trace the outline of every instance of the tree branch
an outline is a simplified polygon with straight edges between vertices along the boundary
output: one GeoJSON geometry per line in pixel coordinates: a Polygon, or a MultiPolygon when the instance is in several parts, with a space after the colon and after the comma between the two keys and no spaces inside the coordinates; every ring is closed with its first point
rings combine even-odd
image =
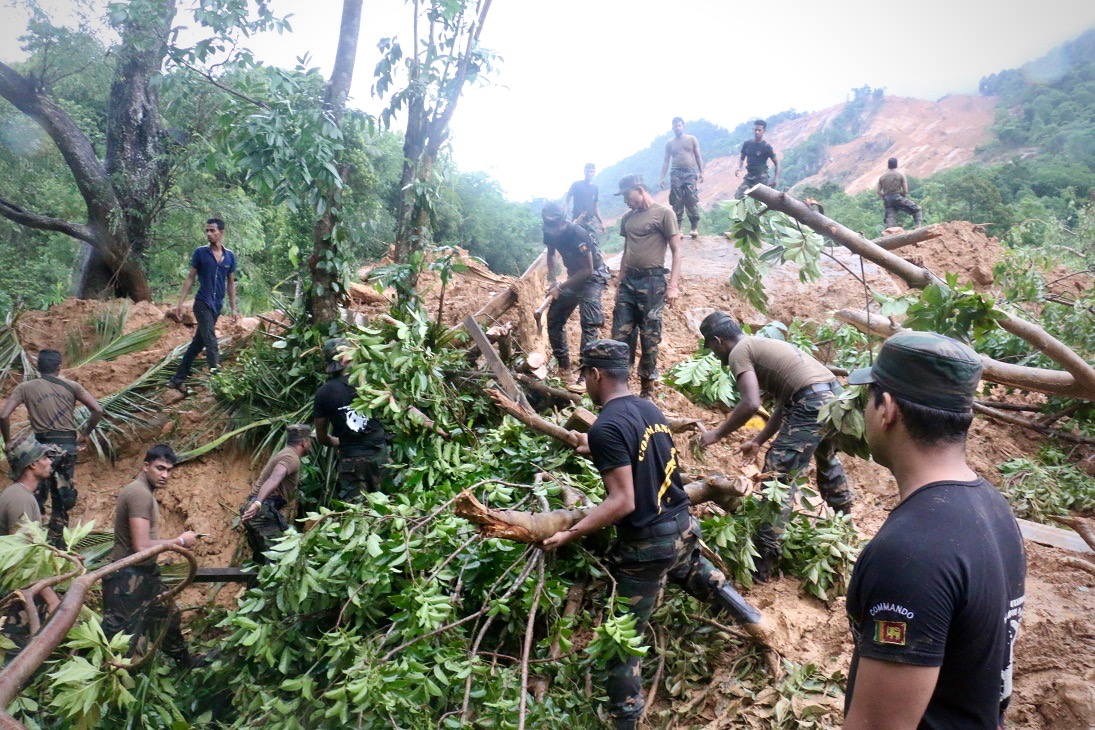
{"type": "Polygon", "coordinates": [[[15,223],[32,229],[58,232],[88,243],[94,243],[94,231],[90,226],[69,221],[33,213],[3,198],[0,198],[0,215],[15,223]]]}
{"type": "MultiPolygon", "coordinates": [[[[917,266],[883,249],[857,233],[817,212],[791,196],[763,185],[756,185],[747,194],[772,209],[782,212],[803,223],[822,235],[869,260],[902,279],[912,288],[922,289],[934,283],[946,289],[946,284],[924,267],[917,266]]],[[[1066,384],[1075,388],[1077,392],[1067,394],[1095,401],[1095,369],[1069,347],[1037,325],[997,309],[1004,317],[998,322],[1004,330],[1020,338],[1062,366],[1068,372],[1040,371],[1049,374],[1057,373],[1066,380],[1066,384]]]]}
{"type": "MultiPolygon", "coordinates": [[[[1066,372],[1005,363],[982,355],[983,379],[1006,386],[1066,397],[1092,399],[1070,374],[1066,372]]],[[[853,326],[865,333],[888,337],[904,329],[886,317],[872,313],[867,313],[857,310],[843,309],[833,315],[836,320],[853,326]]]]}

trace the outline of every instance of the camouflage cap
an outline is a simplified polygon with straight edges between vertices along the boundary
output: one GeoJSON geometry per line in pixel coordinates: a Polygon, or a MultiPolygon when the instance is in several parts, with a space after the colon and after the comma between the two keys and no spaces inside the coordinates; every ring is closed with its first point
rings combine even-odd
{"type": "Polygon", "coordinates": [[[32,437],[26,436],[13,442],[8,450],[7,458],[9,463],[11,479],[18,479],[26,468],[46,454],[45,450],[41,444],[32,437]]]}
{"type": "Polygon", "coordinates": [[[583,368],[589,367],[600,368],[629,368],[630,358],[628,345],[622,342],[610,339],[599,339],[591,342],[581,349],[581,364],[583,368]]]}
{"type": "Polygon", "coordinates": [[[641,187],[645,188],[645,185],[642,174],[629,174],[620,179],[619,184],[619,190],[614,195],[622,195],[636,187],[641,187]]]}
{"type": "Polygon", "coordinates": [[[343,338],[330,338],[325,341],[323,345],[323,352],[324,356],[327,361],[326,372],[331,373],[339,372],[345,368],[339,357],[340,351],[350,346],[349,340],[343,338]]]}
{"type": "Polygon", "coordinates": [[[982,370],[981,358],[974,350],[954,339],[931,332],[905,331],[894,335],[884,342],[873,366],[854,371],[848,377],[848,383],[852,385],[875,383],[895,395],[917,404],[937,409],[962,413],[971,411],[982,370]]]}

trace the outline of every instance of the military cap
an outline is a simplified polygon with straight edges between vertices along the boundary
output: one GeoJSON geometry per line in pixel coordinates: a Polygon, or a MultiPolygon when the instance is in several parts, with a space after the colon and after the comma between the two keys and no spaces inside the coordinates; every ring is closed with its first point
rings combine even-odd
{"type": "Polygon", "coordinates": [[[344,338],[330,338],[325,341],[323,345],[323,352],[324,356],[327,361],[326,372],[331,373],[339,372],[345,368],[339,356],[342,350],[350,346],[349,341],[344,338]]]}
{"type": "Polygon", "coordinates": [[[964,413],[971,411],[982,371],[981,357],[968,346],[948,337],[931,332],[905,331],[894,335],[884,342],[873,366],[854,371],[847,377],[850,385],[874,383],[895,395],[913,403],[941,410],[964,413]]]}
{"type": "Polygon", "coordinates": [[[548,202],[543,205],[541,215],[544,226],[553,228],[562,224],[565,222],[565,213],[563,208],[557,202],[548,202]]]}
{"type": "Polygon", "coordinates": [[[619,184],[619,190],[614,195],[622,195],[631,189],[637,187],[641,187],[645,188],[645,185],[642,174],[629,174],[620,179],[619,184]]]}
{"type": "Polygon", "coordinates": [[[12,479],[18,479],[26,468],[46,454],[45,449],[37,440],[28,436],[19,439],[12,443],[7,454],[12,479]]]}
{"type": "Polygon", "coordinates": [[[591,342],[584,347],[581,352],[581,364],[583,368],[589,367],[610,369],[629,368],[630,362],[629,348],[625,343],[610,339],[599,339],[591,342]]]}

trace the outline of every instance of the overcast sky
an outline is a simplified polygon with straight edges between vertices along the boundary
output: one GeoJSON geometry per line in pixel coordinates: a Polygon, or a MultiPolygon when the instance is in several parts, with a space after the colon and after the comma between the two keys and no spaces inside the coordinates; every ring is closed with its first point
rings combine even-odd
{"type": "MultiPolygon", "coordinates": [[[[975,93],[981,76],[1016,67],[1095,25],[1095,3],[1090,0],[1000,0],[995,3],[930,0],[890,3],[863,0],[758,2],[750,4],[728,0],[552,0],[494,0],[480,42],[503,58],[490,86],[472,88],[461,101],[453,123],[452,150],[463,170],[484,170],[497,179],[512,198],[560,197],[589,160],[605,167],[644,147],[669,128],[671,117],[704,118],[729,129],[752,116],[766,116],[788,108],[812,112],[844,101],[854,86],[885,87],[888,94],[933,99],[952,93],[975,93]]],[[[336,48],[342,2],[338,0],[271,0],[276,12],[293,13],[291,35],[252,39],[251,46],[266,62],[290,67],[306,52],[328,75],[336,48]]],[[[397,34],[409,44],[409,4],[401,0],[366,0],[351,104],[374,113],[380,105],[370,97],[373,68],[379,57],[376,45],[379,38],[397,34]]],[[[24,14],[0,4],[0,59],[18,58],[16,37],[26,28],[24,14]]],[[[42,0],[44,5],[68,8],[75,0],[42,0]]]]}

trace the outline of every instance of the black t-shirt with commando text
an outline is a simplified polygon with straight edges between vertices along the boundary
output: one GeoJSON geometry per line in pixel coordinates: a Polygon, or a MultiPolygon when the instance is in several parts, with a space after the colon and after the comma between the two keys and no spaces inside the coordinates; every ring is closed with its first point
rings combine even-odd
{"type": "Polygon", "coordinates": [[[970,482],[936,482],[920,487],[895,508],[858,558],[849,585],[846,604],[855,645],[846,692],[846,709],[851,707],[860,659],[864,657],[881,661],[940,668],[935,689],[918,727],[922,729],[980,728],[994,730],[1002,726],[1002,718],[1012,691],[1013,647],[1023,613],[1026,565],[1022,537],[1006,499],[983,478],[970,482]]]}
{"type": "Polygon", "coordinates": [[[646,527],[672,518],[689,507],[689,499],[683,489],[675,448],[667,421],[661,411],[652,403],[633,395],[613,399],[604,405],[599,416],[589,431],[588,437],[592,460],[601,474],[628,465],[632,469],[635,498],[635,510],[615,524],[620,527],[634,529],[646,527]]]}

